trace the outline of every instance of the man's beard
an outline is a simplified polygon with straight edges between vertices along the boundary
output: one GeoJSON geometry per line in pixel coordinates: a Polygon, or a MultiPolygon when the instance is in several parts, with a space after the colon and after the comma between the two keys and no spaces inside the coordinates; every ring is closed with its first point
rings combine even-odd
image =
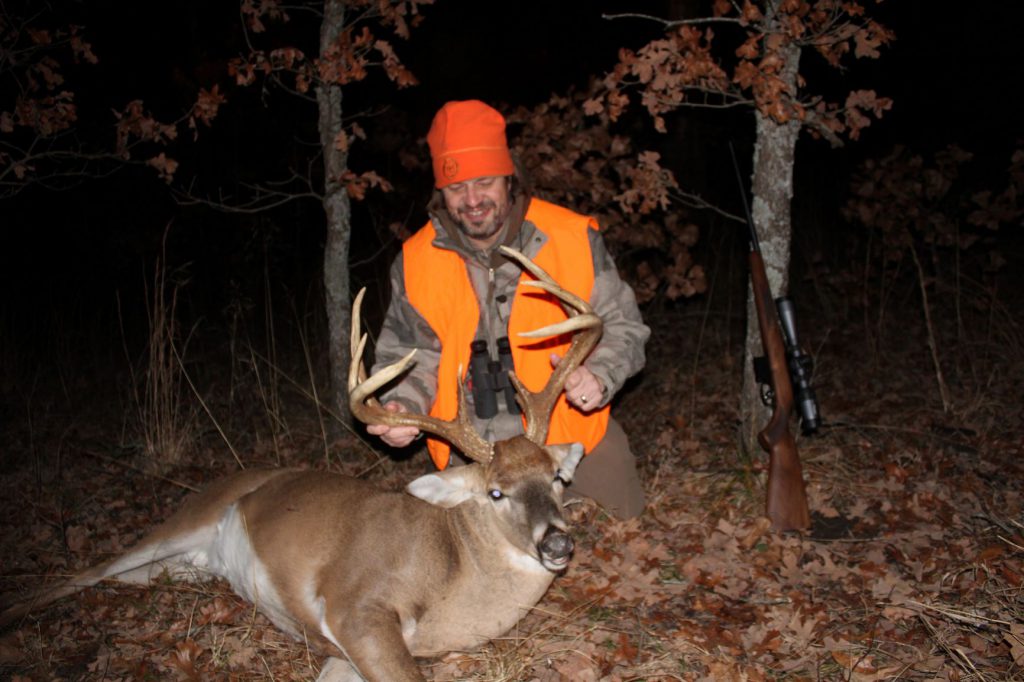
{"type": "Polygon", "coordinates": [[[460,230],[467,236],[476,240],[486,240],[497,234],[503,227],[508,214],[507,206],[505,212],[499,213],[495,203],[491,201],[485,201],[477,208],[484,208],[489,210],[485,221],[477,223],[471,220],[463,211],[459,211],[455,217],[460,230]]]}

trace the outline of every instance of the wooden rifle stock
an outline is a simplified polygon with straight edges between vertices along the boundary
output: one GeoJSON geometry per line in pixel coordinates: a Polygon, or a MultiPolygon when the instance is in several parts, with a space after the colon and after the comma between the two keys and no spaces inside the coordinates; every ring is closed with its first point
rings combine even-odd
{"type": "Polygon", "coordinates": [[[785,347],[763,261],[755,241],[752,246],[749,258],[752,287],[764,353],[769,362],[774,396],[774,407],[772,416],[765,428],[758,433],[758,441],[769,456],[769,465],[766,506],[766,515],[771,520],[773,529],[780,531],[810,528],[811,524],[801,465],[795,441],[788,425],[793,412],[793,392],[786,360],[785,347]]]}

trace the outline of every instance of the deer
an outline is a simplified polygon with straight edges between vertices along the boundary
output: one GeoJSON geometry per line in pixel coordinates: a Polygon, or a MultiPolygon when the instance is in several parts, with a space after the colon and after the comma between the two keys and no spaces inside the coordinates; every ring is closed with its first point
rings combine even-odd
{"type": "Polygon", "coordinates": [[[559,286],[545,271],[514,249],[500,248],[535,278],[519,283],[548,292],[568,316],[564,321],[523,334],[538,339],[572,333],[571,345],[540,393],[532,393],[510,372],[525,421],[525,434],[491,444],[475,432],[467,415],[464,380],[459,383],[459,411],[451,422],[416,413],[395,413],[384,409],[373,393],[405,372],[414,360],[415,351],[368,377],[362,359],[368,336],[359,333],[363,288],[353,303],[348,401],[354,417],[367,424],[411,425],[450,442],[472,462],[427,474],[410,482],[403,491],[385,491],[368,482],[342,475],[298,469],[242,470],[212,483],[127,552],[12,604],[0,614],[0,629],[12,625],[32,611],[108,579],[145,585],[162,575],[189,581],[215,575],[226,580],[238,595],[254,604],[274,625],[326,657],[318,678],[321,682],[425,680],[414,659],[476,648],[510,630],[542,597],[556,576],[567,568],[574,546],[564,514],[562,496],[584,452],[580,443],[545,445],[550,415],[570,373],[586,358],[602,334],[602,322],[586,301],[559,286]]]}

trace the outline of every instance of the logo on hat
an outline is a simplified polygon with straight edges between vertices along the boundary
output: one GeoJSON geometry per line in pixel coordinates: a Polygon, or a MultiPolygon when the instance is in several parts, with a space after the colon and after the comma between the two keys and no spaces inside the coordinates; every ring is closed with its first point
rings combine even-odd
{"type": "Polygon", "coordinates": [[[442,171],[447,179],[451,179],[457,176],[459,167],[458,162],[452,157],[444,158],[442,171]]]}

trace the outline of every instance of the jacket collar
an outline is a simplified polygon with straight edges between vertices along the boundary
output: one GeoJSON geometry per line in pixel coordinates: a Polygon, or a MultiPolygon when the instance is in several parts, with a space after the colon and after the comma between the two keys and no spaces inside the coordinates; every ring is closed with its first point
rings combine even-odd
{"type": "Polygon", "coordinates": [[[497,248],[499,244],[518,248],[521,241],[522,233],[526,227],[523,223],[532,198],[526,191],[520,191],[514,199],[507,219],[502,229],[503,234],[493,247],[484,251],[477,249],[469,244],[455,220],[447,210],[440,190],[435,190],[427,207],[428,213],[434,222],[436,234],[433,244],[439,248],[455,251],[467,259],[473,259],[486,264],[490,267],[496,269],[507,263],[508,259],[501,255],[497,248]]]}

